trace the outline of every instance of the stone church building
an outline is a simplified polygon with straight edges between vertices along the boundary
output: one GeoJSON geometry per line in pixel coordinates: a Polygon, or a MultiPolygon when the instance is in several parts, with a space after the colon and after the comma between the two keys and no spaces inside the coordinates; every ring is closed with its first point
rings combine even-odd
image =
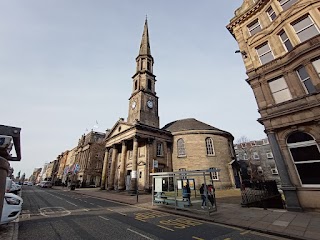
{"type": "MultiPolygon", "coordinates": [[[[162,128],[160,128],[158,111],[159,107],[158,102],[158,97],[156,93],[156,77],[153,72],[154,59],[151,54],[147,21],[145,21],[144,29],[143,33],[138,57],[136,59],[136,71],[132,78],[132,91],[129,99],[128,116],[126,121],[122,118],[117,121],[106,137],[106,149],[102,173],[102,189],[129,190],[133,191],[138,187],[139,190],[146,191],[150,190],[152,186],[152,179],[149,173],[156,172],[161,172],[185,170],[200,170],[212,168],[217,168],[222,170],[213,177],[217,184],[224,187],[234,187],[237,180],[237,170],[234,171],[232,164],[235,157],[233,146],[233,136],[229,133],[206,124],[192,118],[188,119],[178,120],[167,124],[162,128]]],[[[200,182],[195,184],[200,186],[200,182]]]]}

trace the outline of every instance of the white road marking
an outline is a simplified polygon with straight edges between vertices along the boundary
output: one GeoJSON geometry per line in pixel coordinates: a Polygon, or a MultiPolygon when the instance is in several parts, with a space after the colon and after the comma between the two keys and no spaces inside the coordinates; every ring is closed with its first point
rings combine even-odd
{"type": "Polygon", "coordinates": [[[133,230],[129,228],[127,230],[132,232],[145,238],[148,239],[152,240],[152,238],[150,238],[147,236],[133,230]]]}
{"type": "Polygon", "coordinates": [[[90,210],[88,209],[82,209],[87,212],[90,210]]]}
{"type": "Polygon", "coordinates": [[[113,212],[115,212],[124,216],[126,216],[126,214],[123,214],[125,213],[115,211],[109,208],[106,209],[113,212]]]}
{"type": "Polygon", "coordinates": [[[75,206],[79,206],[71,202],[67,201],[66,202],[68,203],[75,206]]]}
{"type": "Polygon", "coordinates": [[[104,208],[102,206],[98,205],[96,205],[100,208],[104,208]]]}
{"type": "Polygon", "coordinates": [[[105,220],[109,220],[109,219],[102,216],[98,216],[101,218],[105,220]]]}

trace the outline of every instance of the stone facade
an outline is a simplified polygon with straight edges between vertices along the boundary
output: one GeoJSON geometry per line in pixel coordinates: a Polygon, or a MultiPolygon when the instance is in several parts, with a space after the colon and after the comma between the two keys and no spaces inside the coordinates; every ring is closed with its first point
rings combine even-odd
{"type": "MultiPolygon", "coordinates": [[[[82,187],[95,186],[100,186],[104,155],[105,135],[104,133],[96,132],[92,131],[86,135],[83,135],[80,139],[77,147],[75,151],[75,164],[71,167],[75,168],[79,165],[79,170],[76,170],[76,177],[82,187]]],[[[74,172],[74,169],[71,171],[74,172]]]]}
{"type": "Polygon", "coordinates": [[[274,180],[277,182],[277,186],[281,184],[279,175],[268,138],[258,140],[236,144],[234,146],[235,151],[237,160],[242,162],[246,169],[241,168],[242,172],[241,171],[242,180],[246,179],[249,180],[253,179],[254,180],[258,180],[262,181],[267,180],[274,180]]]}
{"type": "MultiPolygon", "coordinates": [[[[221,169],[220,176],[217,183],[222,187],[229,187],[234,186],[234,174],[232,171],[231,163],[234,158],[234,151],[232,142],[233,138],[231,134],[213,127],[204,123],[200,122],[195,119],[186,119],[173,122],[160,129],[159,127],[158,104],[158,97],[156,94],[156,80],[153,71],[153,66],[154,60],[151,54],[148,31],[147,20],[145,23],[139,54],[136,60],[136,72],[133,76],[133,86],[131,95],[129,99],[129,108],[127,122],[122,118],[120,118],[106,136],[105,155],[102,174],[102,189],[110,189],[123,190],[136,191],[135,190],[150,191],[152,187],[152,179],[149,173],[156,172],[169,172],[184,168],[188,170],[201,170],[215,167],[221,169]],[[177,142],[180,138],[184,139],[188,153],[183,159],[177,156],[177,142]],[[206,153],[206,139],[211,139],[211,145],[214,145],[215,153],[210,156],[206,153]],[[176,131],[178,124],[180,130],[176,131]],[[185,128],[181,127],[182,124],[185,128]]],[[[198,185],[202,183],[198,180],[198,185]]]]}
{"type": "Polygon", "coordinates": [[[69,152],[68,150],[64,152],[59,156],[60,160],[59,167],[58,166],[57,181],[58,181],[62,183],[62,180],[63,176],[66,163],[68,156],[69,152]]]}
{"type": "Polygon", "coordinates": [[[242,6],[235,11],[235,15],[227,27],[236,40],[246,68],[248,77],[247,81],[253,90],[261,116],[258,121],[263,125],[270,141],[280,175],[288,209],[292,210],[311,209],[320,209],[320,182],[319,174],[320,168],[320,152],[319,148],[320,140],[320,52],[320,1],[298,0],[300,1],[259,0],[253,1],[245,0],[242,6]]]}
{"type": "MultiPolygon", "coordinates": [[[[214,179],[215,186],[219,188],[227,188],[234,187],[235,185],[234,173],[231,164],[232,161],[235,157],[233,147],[233,136],[229,133],[213,127],[194,119],[185,119],[172,122],[162,128],[169,131],[173,134],[172,159],[173,171],[177,171],[186,170],[184,171],[200,170],[212,168],[216,168],[221,170],[214,179]],[[212,152],[207,148],[210,140],[210,146],[212,146],[212,152]]],[[[199,188],[202,183],[204,177],[198,177],[195,182],[196,186],[199,188]]]]}

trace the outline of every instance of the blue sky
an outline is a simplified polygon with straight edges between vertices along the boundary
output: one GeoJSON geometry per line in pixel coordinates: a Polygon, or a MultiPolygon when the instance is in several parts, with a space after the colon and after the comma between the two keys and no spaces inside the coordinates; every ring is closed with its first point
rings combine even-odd
{"type": "Polygon", "coordinates": [[[0,72],[2,107],[6,112],[1,115],[1,124],[21,127],[23,159],[18,163],[11,163],[16,173],[20,170],[29,176],[33,169],[53,160],[63,151],[74,147],[86,128],[92,129],[97,119],[99,126],[98,131],[102,131],[113,126],[120,117],[127,117],[129,105],[128,101],[132,88],[132,77],[135,72],[135,58],[137,57],[146,13],[148,18],[151,51],[155,60],[154,73],[157,77],[156,90],[159,100],[160,125],[179,119],[192,117],[216,127],[231,132],[236,139],[244,135],[251,139],[260,139],[265,137],[262,126],[256,120],[259,116],[254,96],[250,87],[246,82],[245,69],[240,55],[234,53],[238,46],[235,40],[225,27],[233,16],[235,11],[241,4],[243,0],[229,0],[219,1],[205,0],[201,1],[183,0],[170,1],[124,0],[98,0],[94,1],[84,0],[12,0],[8,1],[0,0],[0,72]]]}

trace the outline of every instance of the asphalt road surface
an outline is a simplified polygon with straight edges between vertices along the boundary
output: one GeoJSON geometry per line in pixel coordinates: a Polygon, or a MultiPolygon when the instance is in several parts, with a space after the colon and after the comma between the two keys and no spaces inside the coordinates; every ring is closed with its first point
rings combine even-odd
{"type": "Polygon", "coordinates": [[[19,224],[19,233],[18,238],[22,240],[29,240],[40,239],[49,240],[64,239],[68,240],[77,239],[104,239],[117,240],[124,239],[137,240],[156,239],[190,240],[213,239],[230,240],[241,239],[255,239],[259,240],[270,239],[285,239],[278,237],[259,233],[193,219],[163,212],[151,210],[114,202],[107,200],[87,196],[67,190],[45,189],[33,186],[24,186],[22,196],[24,200],[22,215],[19,224]]]}

